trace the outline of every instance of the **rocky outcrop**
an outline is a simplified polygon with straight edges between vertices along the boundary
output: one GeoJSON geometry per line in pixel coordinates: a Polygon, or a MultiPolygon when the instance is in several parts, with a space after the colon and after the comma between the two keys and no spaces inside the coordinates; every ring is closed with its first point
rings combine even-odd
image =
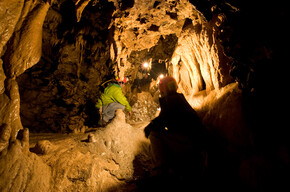
{"type": "MultiPolygon", "coordinates": [[[[1,27],[0,34],[1,38],[0,45],[0,49],[1,57],[3,54],[3,49],[7,42],[11,37],[13,33],[20,16],[21,16],[21,12],[23,5],[23,1],[19,0],[15,0],[17,1],[1,1],[0,6],[1,16],[0,14],[1,21],[0,25],[1,27]],[[7,11],[4,10],[6,9],[7,11]]],[[[2,94],[5,90],[4,82],[6,77],[3,67],[3,61],[4,60],[0,59],[0,94],[2,94]]]]}
{"type": "Polygon", "coordinates": [[[131,126],[125,122],[125,114],[121,111],[117,111],[116,116],[113,121],[104,128],[88,134],[76,135],[69,135],[59,138],[57,134],[53,135],[57,141],[39,140],[35,134],[37,142],[31,150],[35,153],[39,154],[42,160],[51,167],[50,191],[136,191],[136,186],[134,182],[138,179],[148,175],[152,168],[151,157],[149,151],[149,140],[144,137],[143,129],[148,123],[145,122],[136,126],[131,126]]]}
{"type": "Polygon", "coordinates": [[[5,144],[8,144],[10,140],[13,141],[16,139],[17,134],[19,130],[23,129],[19,114],[20,114],[20,98],[19,94],[18,85],[16,81],[11,79],[6,79],[6,85],[4,94],[1,94],[0,97],[1,98],[0,105],[1,116],[0,121],[2,129],[3,127],[2,133],[4,137],[3,142],[5,141],[5,144]]]}
{"type": "Polygon", "coordinates": [[[52,140],[42,140],[40,135],[32,135],[32,140],[30,144],[32,154],[29,150],[29,136],[28,129],[26,129],[18,135],[18,139],[1,153],[0,165],[0,187],[1,191],[87,191],[136,191],[136,180],[148,176],[152,168],[151,158],[149,146],[149,140],[144,137],[143,129],[149,123],[145,122],[133,127],[125,122],[125,114],[121,111],[117,111],[116,116],[113,121],[104,128],[90,134],[74,135],[66,135],[54,134],[52,140]]]}
{"type": "Polygon", "coordinates": [[[33,4],[30,1],[26,3],[23,1],[13,1],[15,2],[1,1],[1,8],[5,8],[6,11],[2,10],[1,13],[5,13],[8,12],[8,14],[1,14],[1,21],[6,21],[5,23],[1,23],[4,32],[1,32],[1,55],[4,55],[4,61],[1,60],[1,68],[0,72],[5,74],[1,74],[1,92],[0,109],[1,113],[0,124],[6,130],[11,130],[2,132],[10,133],[10,141],[15,141],[17,133],[22,127],[19,114],[20,114],[20,100],[17,81],[14,79],[25,71],[25,70],[34,65],[39,61],[41,55],[42,39],[42,28],[43,22],[49,7],[50,6],[48,2],[40,2],[33,4]],[[30,39],[33,35],[34,39],[30,39]],[[2,48],[5,44],[5,49],[2,48]]]}
{"type": "Polygon", "coordinates": [[[114,28],[114,43],[110,44],[113,51],[111,55],[118,62],[119,76],[130,76],[134,79],[137,78],[138,67],[143,63],[152,59],[158,59],[158,62],[152,61],[152,67],[158,65],[165,64],[169,74],[176,78],[181,92],[185,93],[188,98],[192,97],[193,95],[202,90],[208,90],[219,89],[224,86],[233,81],[229,74],[229,69],[228,64],[230,60],[224,53],[221,45],[217,38],[218,27],[223,23],[225,16],[221,14],[217,15],[211,22],[207,21],[201,13],[190,2],[184,1],[147,1],[135,1],[134,5],[128,10],[116,10],[113,14],[114,20],[111,24],[114,28]],[[164,39],[168,38],[174,36],[179,40],[175,41],[170,40],[165,43],[164,39]],[[164,46],[159,46],[161,41],[164,46]],[[167,55],[163,59],[161,55],[167,55]],[[147,51],[147,54],[142,53],[147,51]]]}
{"type": "Polygon", "coordinates": [[[40,157],[33,153],[29,153],[29,133],[28,129],[24,129],[18,136],[19,138],[12,143],[6,148],[1,152],[0,167],[0,180],[1,178],[0,187],[0,191],[33,191],[38,190],[45,191],[49,191],[50,186],[51,170],[49,166],[42,161],[40,157]]]}

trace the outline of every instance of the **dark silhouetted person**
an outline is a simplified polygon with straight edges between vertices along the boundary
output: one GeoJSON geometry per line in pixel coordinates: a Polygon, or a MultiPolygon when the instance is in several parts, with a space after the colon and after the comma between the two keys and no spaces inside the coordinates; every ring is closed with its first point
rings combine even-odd
{"type": "Polygon", "coordinates": [[[166,184],[170,186],[170,178],[174,178],[174,182],[181,182],[184,188],[190,187],[192,185],[200,183],[200,181],[204,166],[204,145],[206,134],[205,129],[195,111],[186,100],[183,94],[177,93],[177,89],[178,87],[176,81],[173,77],[167,76],[160,80],[159,87],[161,98],[159,99],[161,110],[160,114],[144,129],[145,136],[150,139],[153,154],[153,158],[155,166],[154,171],[155,178],[163,178],[166,184]]]}

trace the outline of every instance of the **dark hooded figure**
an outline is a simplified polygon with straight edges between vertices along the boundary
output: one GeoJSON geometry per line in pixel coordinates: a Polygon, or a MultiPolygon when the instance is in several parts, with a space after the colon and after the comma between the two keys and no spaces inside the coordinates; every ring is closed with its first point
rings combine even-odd
{"type": "Polygon", "coordinates": [[[145,136],[150,139],[152,149],[155,168],[154,169],[154,174],[162,177],[166,177],[170,175],[176,176],[183,180],[187,180],[199,182],[204,168],[204,148],[206,140],[206,132],[204,127],[195,110],[190,105],[185,98],[184,95],[177,92],[178,87],[176,81],[173,77],[167,76],[160,80],[159,87],[161,98],[159,99],[161,110],[160,114],[144,129],[145,136]]]}

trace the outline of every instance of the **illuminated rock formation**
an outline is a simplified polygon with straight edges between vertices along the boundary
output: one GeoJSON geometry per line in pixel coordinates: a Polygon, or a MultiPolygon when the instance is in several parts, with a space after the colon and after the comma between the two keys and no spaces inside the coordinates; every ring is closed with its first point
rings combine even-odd
{"type": "Polygon", "coordinates": [[[287,31],[285,6],[280,3],[265,2],[255,5],[247,1],[222,0],[218,1],[168,0],[61,0],[57,1],[1,0],[0,5],[0,180],[0,191],[34,191],[36,185],[40,191],[70,191],[74,189],[90,191],[116,189],[134,191],[134,179],[150,171],[150,166],[148,152],[148,141],[144,137],[142,128],[158,113],[158,81],[162,75],[170,75],[176,78],[180,92],[184,94],[191,105],[195,108],[210,134],[209,167],[209,182],[220,189],[230,182],[225,190],[232,191],[231,187],[242,186],[241,191],[261,190],[277,186],[283,188],[288,177],[283,177],[283,173],[289,172],[289,156],[288,139],[283,123],[286,118],[280,114],[288,99],[284,99],[278,91],[285,90],[288,85],[283,84],[288,76],[283,73],[286,51],[283,46],[287,31]],[[126,95],[135,112],[129,126],[126,122],[124,114],[118,112],[117,117],[104,129],[96,128],[99,117],[98,110],[93,106],[101,92],[103,82],[116,77],[129,78],[125,89],[126,95]],[[29,131],[34,132],[82,133],[78,136],[66,140],[67,135],[58,136],[59,140],[43,139],[29,150],[29,131]],[[97,130],[89,135],[83,133],[90,130],[97,130]],[[134,161],[139,163],[139,167],[135,167],[134,161]],[[272,175],[282,173],[276,178],[272,175]],[[140,169],[136,177],[136,169],[140,169]],[[268,181],[273,179],[275,184],[268,181]]]}
{"type": "MultiPolygon", "coordinates": [[[[23,73],[27,69],[31,67],[37,63],[41,57],[42,39],[42,26],[49,7],[48,3],[41,2],[32,4],[32,2],[24,3],[24,1],[14,1],[16,2],[1,1],[1,8],[8,10],[8,14],[4,14],[1,15],[1,20],[6,22],[0,23],[5,32],[1,34],[1,46],[1,55],[4,55],[4,63],[1,59],[2,64],[1,68],[4,73],[1,77],[1,84],[4,84],[1,89],[1,102],[0,100],[1,113],[0,124],[7,129],[10,129],[11,136],[11,140],[15,140],[17,133],[22,127],[20,120],[20,100],[17,81],[14,79],[23,73]],[[2,53],[3,45],[6,45],[5,54],[2,53]]],[[[2,13],[7,11],[1,10],[2,13]]]]}

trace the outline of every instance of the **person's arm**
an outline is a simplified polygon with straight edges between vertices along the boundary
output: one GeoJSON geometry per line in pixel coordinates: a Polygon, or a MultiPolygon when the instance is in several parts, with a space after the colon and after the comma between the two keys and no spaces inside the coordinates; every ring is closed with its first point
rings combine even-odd
{"type": "Polygon", "coordinates": [[[148,135],[149,137],[151,131],[153,131],[160,132],[165,130],[166,125],[167,111],[163,105],[164,105],[162,100],[160,100],[160,103],[161,109],[163,108],[160,113],[159,116],[152,120],[150,124],[146,126],[144,130],[145,134],[145,135],[148,139],[148,135]]]}
{"type": "Polygon", "coordinates": [[[125,107],[127,111],[131,111],[132,109],[128,101],[127,100],[127,99],[122,92],[122,91],[121,87],[120,89],[116,89],[116,91],[114,93],[114,99],[119,103],[125,106],[125,107]]]}
{"type": "Polygon", "coordinates": [[[151,121],[151,123],[146,126],[144,130],[145,134],[146,137],[148,138],[150,134],[151,131],[161,132],[161,131],[165,130],[165,123],[162,118],[161,113],[160,114],[160,115],[151,121]]]}
{"type": "Polygon", "coordinates": [[[95,106],[95,107],[100,109],[101,107],[102,109],[102,100],[99,98],[95,106]]]}

